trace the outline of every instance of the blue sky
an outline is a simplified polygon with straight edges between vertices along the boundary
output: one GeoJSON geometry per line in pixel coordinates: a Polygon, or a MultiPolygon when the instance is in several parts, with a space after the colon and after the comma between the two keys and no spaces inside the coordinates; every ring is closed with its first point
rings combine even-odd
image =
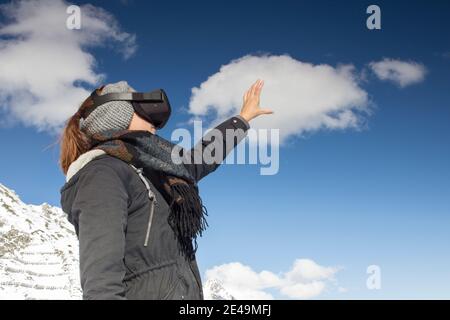
{"type": "MultiPolygon", "coordinates": [[[[308,258],[323,266],[340,267],[335,275],[336,283],[330,283],[318,298],[352,299],[357,298],[450,298],[450,259],[447,253],[450,242],[450,148],[448,142],[450,135],[450,26],[450,3],[443,1],[377,1],[382,13],[382,30],[371,31],[366,28],[366,8],[372,1],[200,1],[190,2],[168,1],[157,3],[135,0],[131,1],[75,1],[79,4],[89,3],[105,9],[115,17],[125,31],[136,35],[137,51],[127,60],[109,47],[98,47],[87,50],[96,58],[96,72],[104,74],[106,83],[126,79],[137,89],[143,91],[162,86],[169,93],[174,115],[161,135],[168,138],[172,130],[189,120],[188,108],[191,91],[232,60],[251,54],[288,55],[295,59],[313,64],[352,64],[359,70],[365,70],[369,62],[389,58],[419,62],[427,68],[425,79],[419,83],[402,88],[395,84],[379,80],[370,71],[361,85],[373,103],[372,114],[366,118],[366,126],[360,129],[322,130],[305,133],[280,147],[280,172],[273,176],[260,176],[258,167],[253,165],[225,165],[199,184],[209,212],[209,229],[200,241],[198,260],[202,272],[215,266],[237,261],[257,271],[268,270],[276,274],[288,271],[296,258],[308,258]],[[382,274],[382,290],[368,290],[366,268],[371,264],[380,265],[382,274]]],[[[0,126],[0,141],[3,151],[0,160],[0,182],[16,191],[25,202],[37,204],[44,202],[59,206],[59,189],[65,181],[57,166],[58,154],[56,136],[14,121],[0,126]]]]}

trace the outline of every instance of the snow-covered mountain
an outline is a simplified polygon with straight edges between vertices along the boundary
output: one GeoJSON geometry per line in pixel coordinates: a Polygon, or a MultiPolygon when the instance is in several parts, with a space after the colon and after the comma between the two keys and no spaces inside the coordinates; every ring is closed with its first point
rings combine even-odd
{"type": "Polygon", "coordinates": [[[81,299],[81,293],[78,266],[78,241],[72,226],[67,220],[62,210],[45,204],[38,206],[24,204],[14,192],[0,184],[0,299],[81,299]]]}
{"type": "MultiPolygon", "coordinates": [[[[81,299],[82,295],[79,277],[78,242],[73,226],[68,222],[66,216],[61,209],[45,204],[39,206],[26,204],[22,202],[15,192],[0,184],[0,299],[55,299],[59,300],[72,299],[81,299]]],[[[220,300],[229,300],[234,299],[223,287],[221,281],[210,279],[203,286],[205,299],[220,300]]]]}
{"type": "Polygon", "coordinates": [[[210,279],[205,282],[203,288],[205,300],[235,300],[235,298],[230,294],[227,291],[224,287],[222,283],[222,282],[217,279],[210,279]]]}

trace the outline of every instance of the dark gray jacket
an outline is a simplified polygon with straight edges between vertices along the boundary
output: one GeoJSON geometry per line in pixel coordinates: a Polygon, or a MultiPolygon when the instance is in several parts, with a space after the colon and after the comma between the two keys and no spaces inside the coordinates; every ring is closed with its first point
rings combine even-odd
{"type": "MultiPolygon", "coordinates": [[[[105,154],[94,157],[81,157],[71,167],[69,180],[61,190],[61,201],[63,210],[67,213],[69,221],[74,225],[80,243],[80,273],[84,299],[203,299],[202,285],[198,267],[195,259],[190,261],[178,252],[176,237],[167,220],[169,213],[169,206],[163,197],[151,183],[150,188],[156,197],[156,203],[148,246],[143,246],[149,219],[150,205],[147,188],[136,172],[127,163],[105,154]]],[[[211,134],[200,142],[206,147],[213,147],[220,143],[223,147],[223,158],[243,139],[249,126],[245,120],[236,115],[215,128],[223,132],[224,142],[217,139],[210,140],[211,134]],[[236,134],[231,144],[227,144],[225,130],[232,129],[236,134]]],[[[220,165],[203,163],[186,165],[198,181],[216,169],[220,165]]]]}

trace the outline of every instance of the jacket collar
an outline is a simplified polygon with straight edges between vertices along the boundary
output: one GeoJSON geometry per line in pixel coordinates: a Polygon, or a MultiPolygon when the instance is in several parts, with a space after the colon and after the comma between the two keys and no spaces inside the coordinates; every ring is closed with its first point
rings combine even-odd
{"type": "Polygon", "coordinates": [[[90,162],[96,158],[102,155],[106,154],[104,150],[95,149],[87,152],[83,154],[75,161],[70,165],[66,175],[66,182],[67,182],[77,173],[85,166],[90,162]]]}

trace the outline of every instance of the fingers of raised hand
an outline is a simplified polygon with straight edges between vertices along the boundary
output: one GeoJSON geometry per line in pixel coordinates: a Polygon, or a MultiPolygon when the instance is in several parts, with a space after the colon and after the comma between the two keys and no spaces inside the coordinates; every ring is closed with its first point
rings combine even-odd
{"type": "Polygon", "coordinates": [[[244,101],[244,102],[251,98],[259,98],[262,88],[264,85],[264,81],[258,79],[247,91],[244,95],[243,99],[244,101]]]}
{"type": "Polygon", "coordinates": [[[258,80],[258,84],[256,86],[255,90],[255,94],[259,96],[261,92],[264,85],[264,81],[262,80],[258,80]]]}
{"type": "Polygon", "coordinates": [[[262,81],[258,79],[252,86],[251,89],[251,93],[252,95],[256,95],[259,94],[261,87],[260,88],[262,81]]]}

